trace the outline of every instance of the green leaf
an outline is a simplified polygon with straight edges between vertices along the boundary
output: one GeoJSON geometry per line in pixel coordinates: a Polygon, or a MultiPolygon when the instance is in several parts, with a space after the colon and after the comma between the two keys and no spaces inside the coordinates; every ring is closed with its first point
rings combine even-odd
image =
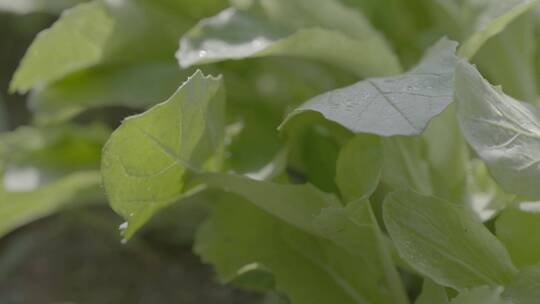
{"type": "Polygon", "coordinates": [[[426,195],[433,195],[433,188],[430,167],[428,162],[424,155],[424,146],[421,138],[417,137],[397,137],[382,138],[383,156],[384,161],[383,166],[382,181],[390,186],[394,189],[410,189],[426,195]]]}
{"type": "Polygon", "coordinates": [[[213,17],[203,20],[182,38],[177,56],[181,66],[186,67],[196,64],[207,63],[230,59],[236,59],[281,55],[312,59],[329,63],[364,77],[369,76],[378,76],[398,73],[400,69],[399,62],[382,37],[359,12],[352,11],[342,6],[336,1],[309,1],[303,0],[281,1],[263,1],[252,4],[249,9],[230,8],[213,17]]]}
{"type": "Polygon", "coordinates": [[[538,213],[540,207],[540,203],[534,202],[521,202],[513,206],[505,209],[496,220],[496,235],[507,248],[516,266],[521,267],[534,265],[540,262],[540,213],[538,213]]]}
{"type": "Polygon", "coordinates": [[[340,151],[336,167],[336,182],[344,199],[348,201],[364,197],[367,198],[374,192],[380,181],[382,169],[382,151],[380,142],[378,137],[370,135],[358,135],[347,143],[340,151]]]}
{"type": "Polygon", "coordinates": [[[485,284],[493,286],[502,285],[509,282],[516,271],[505,248],[465,207],[447,202],[433,197],[420,195],[409,191],[396,191],[387,196],[384,203],[384,221],[391,237],[395,244],[401,257],[422,274],[441,285],[451,287],[459,290],[485,284]]]}
{"type": "Polygon", "coordinates": [[[514,0],[510,1],[506,0],[497,0],[495,1],[488,1],[483,9],[475,18],[470,30],[471,34],[465,39],[459,50],[459,55],[471,59],[478,50],[488,39],[502,31],[509,23],[527,11],[539,2],[536,0],[514,0]]]}
{"type": "MultiPolygon", "coordinates": [[[[360,271],[362,275],[356,279],[354,288],[358,289],[361,295],[367,299],[369,303],[407,303],[405,294],[384,239],[378,227],[370,206],[366,200],[359,200],[352,202],[345,208],[341,207],[334,197],[323,193],[309,185],[285,185],[262,181],[257,181],[233,175],[209,173],[201,176],[206,184],[240,195],[257,207],[281,222],[300,229],[305,233],[330,240],[333,244],[341,248],[338,252],[344,249],[354,260],[354,270],[350,270],[347,275],[356,276],[356,271],[360,271]],[[378,284],[383,284],[385,288],[379,289],[378,284]]],[[[324,259],[323,257],[310,257],[317,260],[324,259]]],[[[294,240],[295,245],[303,240],[294,240]]],[[[313,250],[307,250],[311,256],[313,250]]],[[[320,261],[324,265],[330,262],[320,261]]]]}
{"type": "Polygon", "coordinates": [[[476,152],[486,163],[491,174],[506,192],[514,193],[535,199],[540,199],[540,189],[536,181],[540,178],[540,114],[538,110],[524,104],[503,93],[500,88],[491,86],[474,67],[466,63],[461,63],[458,67],[456,73],[456,94],[458,102],[458,113],[462,130],[468,142],[476,152]]]}
{"type": "Polygon", "coordinates": [[[35,220],[49,215],[67,206],[75,205],[79,205],[90,202],[95,202],[103,200],[102,191],[100,188],[100,178],[97,171],[80,171],[66,176],[51,183],[38,188],[29,192],[13,192],[0,188],[0,237],[15,229],[31,222],[35,220]]]}
{"type": "Polygon", "coordinates": [[[416,299],[415,304],[449,304],[448,297],[444,288],[436,283],[429,279],[425,279],[422,287],[422,291],[418,298],[416,299]]]}
{"type": "Polygon", "coordinates": [[[316,303],[352,303],[382,303],[369,301],[359,292],[355,279],[362,278],[362,271],[353,269],[349,266],[354,264],[354,259],[344,251],[327,242],[300,231],[271,216],[238,197],[230,196],[217,205],[208,221],[201,227],[196,237],[195,252],[202,256],[203,261],[214,264],[222,281],[227,282],[251,268],[260,267],[269,270],[275,277],[276,290],[287,295],[293,303],[303,304],[316,303]]]}
{"type": "Polygon", "coordinates": [[[511,304],[533,304],[537,303],[540,296],[540,265],[536,264],[536,265],[522,269],[516,276],[512,282],[507,286],[503,293],[503,297],[508,298],[511,304]]]}
{"type": "Polygon", "coordinates": [[[186,189],[186,174],[190,171],[196,172],[216,168],[220,164],[224,133],[224,92],[221,78],[206,77],[199,71],[192,76],[166,101],[153,107],[143,114],[127,118],[112,135],[103,151],[102,172],[104,185],[112,207],[128,221],[128,227],[124,234],[127,239],[152,216],[156,211],[181,197],[186,189]]]}
{"type": "Polygon", "coordinates": [[[364,290],[364,294],[373,294],[368,298],[375,299],[381,296],[377,294],[382,293],[389,303],[408,303],[403,286],[393,261],[390,248],[378,225],[369,202],[363,198],[349,203],[346,207],[330,207],[323,209],[319,215],[314,218],[319,234],[345,249],[355,258],[354,268],[361,269],[363,274],[359,284],[364,290]],[[379,288],[375,285],[383,284],[385,291],[375,291],[379,288]]]}
{"type": "MultiPolygon", "coordinates": [[[[259,205],[266,199],[258,197],[249,202],[235,196],[222,196],[222,200],[217,206],[210,218],[201,228],[196,239],[195,251],[201,255],[205,261],[215,265],[222,280],[228,282],[244,274],[251,269],[259,269],[271,272],[275,278],[276,289],[288,295],[293,303],[362,303],[408,303],[389,255],[382,255],[387,249],[376,240],[378,231],[374,223],[374,218],[366,208],[367,204],[351,204],[347,211],[336,206],[324,210],[316,219],[306,213],[302,214],[307,218],[315,219],[310,230],[316,234],[299,230],[267,212],[268,206],[259,205]],[[377,250],[383,250],[380,257],[377,250]]],[[[274,189],[267,187],[266,195],[281,191],[282,199],[264,203],[296,205],[294,191],[289,199],[287,190],[275,184],[274,189]]],[[[262,182],[254,182],[263,185],[267,184],[262,182]]],[[[254,186],[247,183],[245,187],[254,186]]]]}
{"type": "Polygon", "coordinates": [[[114,22],[108,13],[104,4],[96,1],[79,5],[72,9],[66,10],[59,19],[51,28],[40,33],[28,50],[14,76],[10,85],[10,90],[24,93],[33,87],[46,85],[71,73],[93,65],[100,61],[104,54],[104,47],[113,30],[114,22]]]}
{"type": "Polygon", "coordinates": [[[323,208],[341,205],[336,197],[330,194],[327,194],[308,184],[304,185],[299,185],[279,184],[271,182],[255,180],[236,175],[220,173],[210,173],[199,176],[208,186],[217,188],[240,195],[261,209],[265,211],[288,224],[312,233],[316,233],[313,223],[312,217],[320,213],[323,208]]]}
{"type": "Polygon", "coordinates": [[[454,53],[458,43],[443,39],[427,51],[422,61],[407,73],[397,76],[368,79],[347,87],[334,90],[312,98],[288,115],[282,127],[295,116],[307,111],[315,111],[321,113],[325,118],[335,122],[356,133],[370,133],[383,136],[404,135],[416,135],[421,133],[431,119],[443,111],[453,100],[453,86],[452,81],[457,58],[454,53]]]}
{"type": "Polygon", "coordinates": [[[515,304],[517,303],[510,302],[502,298],[501,295],[503,288],[501,287],[494,287],[482,286],[480,287],[476,287],[472,289],[461,292],[461,293],[449,303],[454,304],[515,304]]]}
{"type": "Polygon", "coordinates": [[[433,119],[429,124],[422,135],[422,145],[425,149],[420,149],[420,157],[425,154],[423,161],[428,164],[429,172],[429,180],[432,185],[433,194],[438,197],[454,202],[460,203],[466,201],[468,174],[468,163],[470,156],[469,150],[466,142],[462,135],[456,115],[456,108],[454,104],[451,104],[438,116],[433,119]]]}

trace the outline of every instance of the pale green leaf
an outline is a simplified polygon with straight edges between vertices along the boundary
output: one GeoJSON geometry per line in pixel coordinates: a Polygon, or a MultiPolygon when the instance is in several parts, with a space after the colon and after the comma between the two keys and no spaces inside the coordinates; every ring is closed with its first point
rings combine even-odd
{"type": "Polygon", "coordinates": [[[456,94],[458,102],[458,114],[463,132],[468,142],[487,165],[494,178],[506,192],[519,194],[535,199],[540,199],[540,188],[537,181],[540,177],[540,114],[537,109],[526,105],[504,94],[501,89],[490,85],[473,66],[464,62],[458,66],[456,73],[456,94]]]}
{"type": "Polygon", "coordinates": [[[496,286],[508,283],[516,271],[508,253],[501,243],[463,206],[447,202],[433,197],[420,195],[409,191],[397,191],[387,196],[384,205],[384,221],[401,257],[422,274],[441,285],[461,290],[479,285],[487,285],[496,286]]]}
{"type": "Polygon", "coordinates": [[[71,73],[93,65],[100,61],[104,53],[104,47],[113,30],[114,23],[105,6],[100,2],[90,2],[92,3],[81,4],[64,12],[58,21],[50,28],[40,33],[28,50],[13,78],[10,86],[10,90],[24,93],[34,86],[46,85],[71,73]]]}
{"type": "Polygon", "coordinates": [[[124,234],[128,238],[158,210],[181,197],[186,188],[185,181],[188,171],[201,171],[207,169],[215,169],[219,162],[223,145],[224,129],[224,93],[221,78],[206,77],[199,71],[192,76],[166,101],[153,107],[143,114],[127,118],[110,138],[103,151],[102,172],[104,185],[112,207],[128,221],[128,227],[124,234]]]}
{"type": "Polygon", "coordinates": [[[340,151],[336,167],[336,183],[344,199],[348,201],[364,197],[369,197],[375,190],[378,185],[381,176],[382,168],[382,151],[380,142],[378,137],[370,135],[358,135],[347,143],[340,151]]]}
{"type": "Polygon", "coordinates": [[[197,64],[214,62],[222,60],[281,55],[311,59],[329,63],[362,76],[379,76],[398,73],[400,69],[399,62],[382,37],[360,13],[347,9],[335,1],[318,1],[295,0],[293,1],[262,1],[252,5],[249,9],[230,8],[213,17],[203,20],[182,38],[177,56],[181,66],[185,67],[197,64]]]}
{"type": "Polygon", "coordinates": [[[495,0],[493,1],[485,1],[487,4],[479,14],[475,18],[470,30],[470,34],[464,41],[459,50],[459,55],[470,59],[488,39],[502,31],[509,23],[519,16],[527,11],[539,2],[536,0],[495,0]]]}
{"type": "Polygon", "coordinates": [[[64,207],[103,200],[102,191],[100,188],[100,178],[97,171],[78,171],[80,172],[70,174],[51,183],[28,192],[12,192],[0,188],[0,237],[15,229],[31,222],[37,219],[50,215],[64,207]]]}
{"type": "Polygon", "coordinates": [[[442,39],[427,51],[422,61],[407,73],[401,75],[382,78],[374,78],[361,81],[353,85],[328,92],[311,99],[289,114],[282,126],[295,116],[306,111],[315,111],[321,113],[324,117],[358,133],[370,133],[383,136],[404,135],[416,135],[421,133],[431,119],[443,111],[453,100],[453,82],[454,68],[458,58],[454,55],[457,43],[446,39],[442,39]]]}

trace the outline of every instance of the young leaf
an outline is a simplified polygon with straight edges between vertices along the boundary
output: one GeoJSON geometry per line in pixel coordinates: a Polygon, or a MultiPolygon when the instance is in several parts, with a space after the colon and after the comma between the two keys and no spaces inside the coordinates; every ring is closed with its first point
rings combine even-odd
{"type": "Polygon", "coordinates": [[[379,138],[371,135],[359,135],[347,143],[342,149],[339,154],[336,167],[336,182],[344,199],[348,201],[364,197],[367,198],[373,193],[378,185],[381,176],[382,168],[382,151],[379,138]]]}
{"type": "Polygon", "coordinates": [[[104,4],[98,1],[84,3],[65,11],[57,22],[51,28],[40,33],[27,52],[15,74],[10,85],[10,90],[23,93],[35,86],[43,86],[61,78],[72,72],[83,69],[99,62],[104,54],[105,45],[112,32],[114,23],[104,4]]]}
{"type": "Polygon", "coordinates": [[[444,287],[437,284],[429,279],[425,279],[422,287],[422,291],[418,298],[416,299],[415,304],[448,304],[448,297],[444,287]]]}
{"type": "Polygon", "coordinates": [[[419,272],[441,285],[450,287],[460,290],[486,284],[492,286],[503,285],[511,280],[516,271],[505,248],[465,207],[447,202],[433,197],[420,195],[409,191],[398,191],[392,193],[385,198],[383,214],[386,226],[392,239],[396,245],[400,255],[404,259],[419,272]]]}
{"type": "Polygon", "coordinates": [[[536,265],[522,269],[516,276],[512,282],[506,287],[503,293],[503,297],[509,300],[511,304],[536,304],[540,298],[540,265],[536,263],[536,265]]]}
{"type": "Polygon", "coordinates": [[[506,208],[497,219],[495,223],[496,231],[496,235],[507,248],[513,260],[517,267],[531,266],[540,262],[540,214],[538,211],[540,206],[540,202],[522,202],[514,206],[506,208]]]}
{"type": "Polygon", "coordinates": [[[468,142],[476,152],[486,163],[492,175],[506,192],[519,194],[534,199],[540,199],[540,188],[537,181],[540,177],[540,114],[537,109],[526,105],[504,94],[501,89],[490,85],[472,65],[464,62],[457,67],[455,84],[458,103],[458,113],[462,130],[468,142]]]}
{"type": "Polygon", "coordinates": [[[337,1],[319,1],[293,0],[256,3],[246,10],[230,8],[213,17],[203,20],[182,38],[177,56],[181,66],[186,67],[196,64],[207,63],[231,59],[277,55],[284,55],[317,60],[330,63],[361,76],[379,76],[399,73],[400,69],[399,62],[380,34],[373,29],[365,17],[340,5],[337,1]]]}
{"type": "Polygon", "coordinates": [[[518,304],[503,299],[501,295],[503,288],[499,286],[500,287],[494,287],[483,286],[479,287],[476,287],[472,289],[461,292],[461,293],[449,303],[453,304],[518,304]]]}
{"type": "Polygon", "coordinates": [[[313,111],[320,112],[325,118],[338,123],[354,132],[361,133],[370,133],[383,136],[404,135],[417,135],[421,133],[431,119],[443,111],[453,100],[453,88],[452,81],[457,58],[454,53],[458,43],[446,39],[442,39],[427,51],[421,62],[407,73],[397,76],[368,79],[347,87],[334,90],[312,98],[288,115],[281,127],[294,117],[306,111],[313,111]]]}
{"type": "Polygon", "coordinates": [[[506,0],[495,0],[493,1],[488,1],[486,6],[482,11],[475,19],[471,31],[472,32],[463,43],[459,50],[459,55],[471,59],[481,46],[490,38],[500,32],[513,20],[527,11],[535,5],[538,4],[538,0],[514,0],[510,1],[506,0]]]}
{"type": "Polygon", "coordinates": [[[94,171],[82,171],[70,174],[51,183],[38,188],[36,190],[28,192],[11,192],[4,189],[0,188],[0,237],[19,227],[38,219],[52,214],[60,209],[69,205],[79,205],[89,202],[94,202],[102,200],[102,192],[100,188],[100,180],[98,172],[94,171]]]}
{"type": "Polygon", "coordinates": [[[128,227],[124,235],[127,239],[157,211],[182,196],[185,189],[185,178],[188,171],[198,172],[219,165],[220,153],[222,149],[224,133],[224,92],[221,79],[203,75],[200,71],[196,71],[167,101],[155,106],[143,114],[127,118],[112,135],[103,150],[102,173],[104,185],[112,207],[128,221],[128,227]]]}

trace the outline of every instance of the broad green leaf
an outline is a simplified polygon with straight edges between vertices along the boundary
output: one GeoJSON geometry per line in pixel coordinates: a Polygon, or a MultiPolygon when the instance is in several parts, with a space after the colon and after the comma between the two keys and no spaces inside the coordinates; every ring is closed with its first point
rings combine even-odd
{"type": "MultiPolygon", "coordinates": [[[[235,196],[226,196],[217,206],[209,220],[204,224],[197,235],[195,249],[206,261],[215,265],[222,280],[228,282],[252,269],[259,269],[271,272],[275,278],[276,289],[288,295],[293,303],[359,303],[407,303],[396,272],[392,265],[388,264],[385,270],[376,251],[382,248],[377,247],[376,228],[368,224],[365,204],[358,205],[346,215],[335,206],[325,210],[316,220],[316,234],[311,234],[301,231],[271,215],[262,208],[253,208],[258,205],[235,196]],[[388,274],[384,274],[384,270],[390,271],[394,281],[388,281],[388,274]],[[316,235],[329,236],[330,241],[316,235]],[[367,259],[375,256],[375,260],[367,259]]],[[[286,203],[295,205],[296,200],[287,200],[286,203]]],[[[273,201],[276,205],[282,201],[273,201]]]]}
{"type": "Polygon", "coordinates": [[[531,266],[540,262],[540,203],[536,202],[521,202],[513,206],[509,207],[504,210],[496,220],[496,235],[507,248],[516,266],[519,267],[531,266]]]}
{"type": "Polygon", "coordinates": [[[456,298],[452,299],[451,304],[518,304],[503,299],[501,295],[503,288],[499,286],[500,287],[496,287],[480,286],[482,287],[477,287],[461,292],[456,298]]]}
{"type": "Polygon", "coordinates": [[[128,228],[124,232],[127,239],[152,216],[156,211],[181,197],[186,187],[186,174],[190,171],[196,172],[209,169],[215,169],[220,163],[224,132],[224,92],[221,79],[203,75],[199,70],[192,76],[166,101],[153,107],[143,114],[127,118],[111,137],[103,150],[102,173],[104,185],[112,207],[128,221],[128,228]]]}
{"type": "MultiPolygon", "coordinates": [[[[223,189],[241,196],[257,207],[283,222],[316,236],[325,238],[348,252],[355,260],[355,270],[351,271],[351,275],[356,271],[360,271],[364,274],[357,279],[356,287],[361,291],[362,297],[369,299],[368,303],[406,303],[405,294],[387,247],[368,202],[363,200],[351,202],[344,210],[333,196],[325,194],[309,185],[285,185],[262,181],[257,181],[234,175],[210,173],[200,176],[207,185],[223,189]],[[377,286],[377,282],[386,286],[381,291],[377,286]]],[[[379,173],[370,171],[369,176],[376,177],[379,173]]]]}
{"type": "MultiPolygon", "coordinates": [[[[539,2],[536,0],[495,0],[493,1],[483,1],[486,3],[481,12],[477,15],[470,29],[470,33],[461,46],[459,50],[459,55],[470,59],[488,39],[502,31],[509,23],[527,11],[539,2]]],[[[444,2],[442,0],[438,2],[444,2]]]]}
{"type": "Polygon", "coordinates": [[[458,59],[454,54],[457,44],[446,39],[442,39],[427,51],[422,61],[407,73],[401,75],[382,78],[373,78],[361,81],[353,85],[328,92],[311,99],[289,114],[282,126],[295,116],[307,111],[315,111],[321,113],[325,118],[335,122],[356,133],[370,133],[383,136],[404,135],[417,135],[421,133],[431,119],[443,111],[453,100],[453,77],[455,65],[458,59]]]}
{"type": "Polygon", "coordinates": [[[48,84],[63,77],[72,72],[94,65],[102,59],[105,45],[113,30],[114,22],[103,3],[95,2],[81,4],[64,12],[60,18],[51,28],[40,33],[27,52],[14,76],[9,89],[23,93],[35,86],[40,86],[48,84]]]}
{"type": "Polygon", "coordinates": [[[336,167],[336,183],[340,190],[341,194],[347,202],[348,201],[364,197],[367,198],[374,192],[379,183],[382,171],[382,151],[380,142],[378,137],[370,135],[358,135],[347,143],[340,151],[336,167]]]}
{"type": "Polygon", "coordinates": [[[441,286],[429,279],[425,279],[422,287],[422,291],[418,298],[416,299],[415,304],[447,304],[449,303],[447,294],[443,286],[441,286]]]}
{"type": "Polygon", "coordinates": [[[276,290],[287,295],[292,303],[303,304],[319,303],[323,304],[338,303],[349,304],[388,303],[390,302],[370,302],[360,291],[356,281],[363,277],[362,270],[352,268],[356,261],[346,252],[332,244],[296,229],[275,218],[238,197],[229,195],[215,208],[213,213],[199,231],[196,238],[195,250],[205,262],[211,263],[215,266],[222,281],[228,282],[244,272],[245,268],[261,267],[271,272],[275,278],[276,290]]]}
{"type": "Polygon", "coordinates": [[[514,304],[533,304],[538,303],[538,299],[540,298],[540,265],[536,263],[536,265],[522,269],[516,276],[512,282],[506,287],[503,293],[504,298],[508,299],[509,303],[514,304]]]}
{"type": "Polygon", "coordinates": [[[535,199],[540,199],[540,189],[536,181],[540,178],[540,114],[537,109],[526,105],[504,94],[500,88],[491,86],[474,67],[467,63],[461,63],[458,67],[456,73],[456,95],[458,102],[458,113],[462,130],[468,142],[476,152],[486,163],[492,175],[506,192],[514,193],[535,199]]]}
{"type": "Polygon", "coordinates": [[[97,202],[103,200],[102,191],[100,188],[100,180],[98,172],[94,171],[80,171],[66,176],[51,183],[38,188],[36,190],[27,192],[13,192],[0,188],[0,237],[15,229],[35,220],[49,215],[65,207],[72,205],[79,205],[90,202],[97,202]]]}
{"type": "Polygon", "coordinates": [[[371,76],[379,76],[398,73],[400,69],[399,62],[382,37],[359,12],[349,10],[335,1],[309,1],[303,0],[281,1],[261,1],[251,5],[248,9],[230,8],[213,17],[203,20],[182,38],[177,56],[181,66],[186,67],[196,64],[207,63],[230,59],[236,59],[281,55],[311,59],[329,63],[364,77],[371,76]]]}
{"type": "Polygon", "coordinates": [[[431,196],[424,196],[408,191],[397,191],[388,195],[384,203],[384,221],[391,237],[395,244],[401,257],[422,274],[441,285],[461,290],[479,285],[487,285],[496,286],[508,283],[516,271],[505,248],[464,206],[450,203],[431,196]]]}

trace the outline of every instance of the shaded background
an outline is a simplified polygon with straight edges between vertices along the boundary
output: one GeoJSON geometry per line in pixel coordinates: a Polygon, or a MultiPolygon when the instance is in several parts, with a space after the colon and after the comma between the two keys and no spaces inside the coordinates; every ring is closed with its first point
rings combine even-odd
{"type": "MultiPolygon", "coordinates": [[[[190,213],[191,219],[176,227],[178,232],[163,239],[150,231],[125,245],[121,245],[118,227],[122,221],[107,205],[73,209],[30,224],[0,239],[0,304],[69,303],[261,303],[261,297],[220,285],[210,267],[203,265],[191,251],[191,235],[193,227],[202,216],[197,217],[196,213],[190,213]]],[[[7,93],[10,79],[25,51],[37,33],[57,20],[54,13],[34,13],[19,15],[0,12],[0,108],[0,131],[7,131],[30,123],[30,115],[25,102],[25,96],[7,93]]]]}

